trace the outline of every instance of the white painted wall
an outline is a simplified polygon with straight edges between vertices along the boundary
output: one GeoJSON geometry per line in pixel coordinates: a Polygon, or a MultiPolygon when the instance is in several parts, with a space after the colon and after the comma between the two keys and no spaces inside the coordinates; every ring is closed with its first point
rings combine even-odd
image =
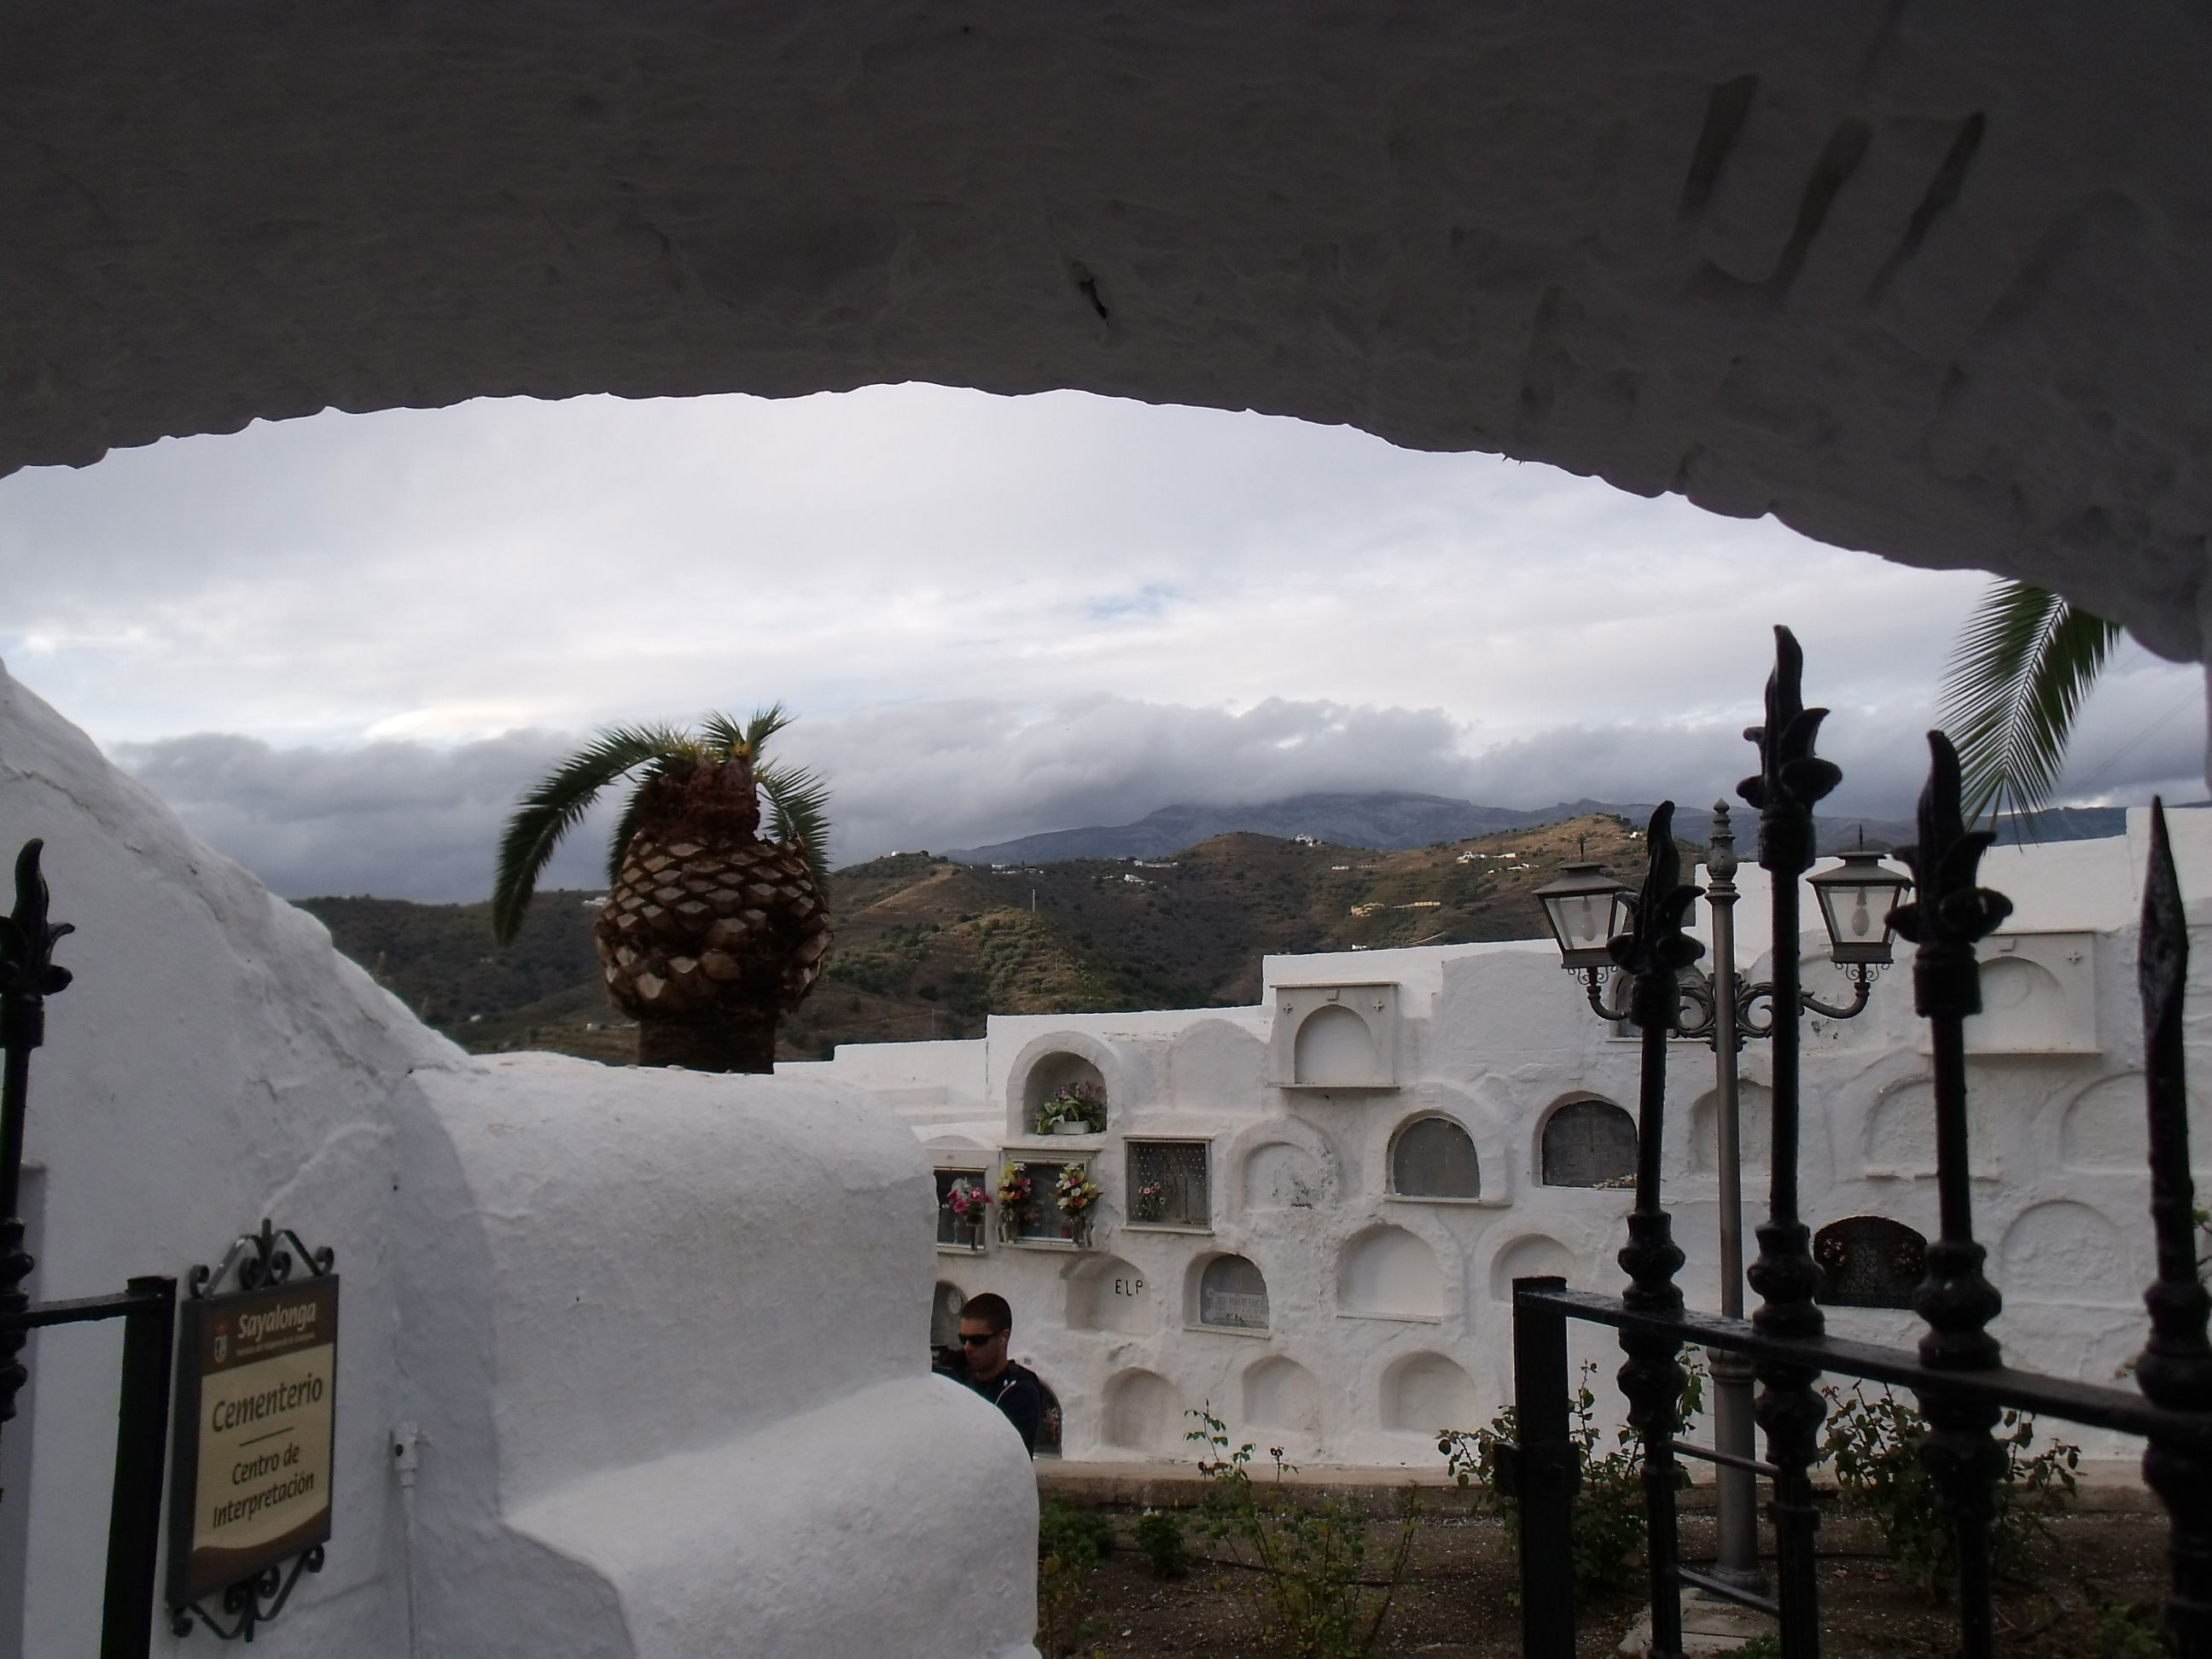
{"type": "MultiPolygon", "coordinates": [[[[974,1395],[922,1375],[931,1271],[927,1165],[908,1129],[867,1091],[848,1085],[607,1068],[539,1055],[475,1060],[428,1031],[331,947],[323,928],[187,836],[164,807],[41,702],[0,675],[0,847],[44,836],[57,918],[78,927],[57,953],[78,980],[50,1003],[49,1044],[37,1057],[27,1149],[46,1170],[34,1297],[100,1294],[142,1273],[185,1274],[268,1216],[336,1250],[343,1285],[334,1534],[324,1573],[306,1580],[266,1639],[315,1659],[386,1659],[411,1651],[445,1659],[690,1659],[737,1653],[845,1659],[896,1628],[903,1654],[1027,1654],[1033,1622],[1034,1484],[1018,1437],[974,1395]],[[422,1431],[410,1537],[390,1446],[401,1422],[422,1431]]],[[[95,1645],[114,1408],[113,1333],[52,1332],[37,1350],[30,1479],[3,1498],[29,1510],[25,1654],[88,1653],[95,1645]]],[[[204,1652],[205,1632],[155,1651],[204,1652]]]]}
{"type": "MultiPolygon", "coordinates": [[[[1613,1290],[1630,1193],[1543,1185],[1540,1129],[1553,1106],[1582,1094],[1635,1106],[1638,1045],[1593,1018],[1549,944],[1531,941],[1267,959],[1262,1001],[1253,1008],[993,1019],[968,1060],[930,1045],[945,1100],[911,1124],[940,1167],[995,1168],[1006,1155],[1085,1158],[1107,1194],[1091,1246],[991,1241],[981,1255],[939,1249],[939,1279],[1006,1295],[1016,1310],[1016,1351],[1060,1395],[1067,1455],[1115,1460],[1185,1456],[1183,1411],[1209,1401],[1238,1434],[1318,1464],[1435,1465],[1434,1429],[1483,1423],[1510,1397],[1510,1280],[1546,1270],[1613,1290]],[[1372,1009],[1374,984],[1391,986],[1389,1087],[1331,1089],[1280,1085],[1295,1042],[1285,1024],[1327,1006],[1372,1009]],[[1210,1147],[1211,1225],[1178,1232],[1129,1222],[1124,1142],[1152,1136],[1202,1138],[1210,1147]],[[1401,1127],[1431,1114],[1465,1127],[1480,1158],[1480,1198],[1417,1200],[1389,1193],[1389,1146],[1401,1127]],[[1113,1115],[1104,1136],[1071,1139],[1026,1133],[1024,1079],[1058,1054],[1082,1055],[1106,1078],[1113,1115]],[[1194,1284],[1209,1258],[1244,1255],[1265,1274],[1273,1316],[1265,1334],[1197,1328],[1194,1284]]],[[[2125,837],[1992,853],[1984,878],[2016,899],[2013,922],[1984,948],[1990,1010],[1972,1023],[1977,1224],[2008,1304],[1997,1328],[2015,1363],[2108,1382],[2145,1337],[2139,1294],[2152,1275],[2132,945],[2148,830],[2139,812],[2125,837]]],[[[1888,1215],[1933,1238],[1937,1230],[1925,1030],[1911,1014],[1909,963],[1899,962],[1856,1021],[1809,1020],[1804,1042],[1803,1212],[1814,1227],[1855,1214],[1888,1215]]],[[[1718,1305],[1711,1052],[1685,1042],[1670,1051],[1668,1197],[1693,1304],[1718,1305]]],[[[2170,820],[2193,924],[2212,921],[2212,812],[2178,811],[2170,820]]],[[[1767,1157],[1765,1046],[1753,1042],[1743,1060],[1750,1218],[1762,1214],[1767,1157]]],[[[1765,877],[1754,866],[1740,872],[1739,951],[1747,973],[1765,972],[1765,877]]],[[[1832,1330],[1889,1342],[1917,1334],[1910,1313],[1831,1308],[1832,1330]]],[[[879,1073],[892,1049],[860,1047],[783,1073],[843,1079],[879,1073]]],[[[2212,1079],[2212,1000],[2198,996],[2190,1029],[2197,1073],[2212,1079]]],[[[1842,1000],[1822,937],[1805,935],[1808,988],[1842,1000]]],[[[1619,1357],[1603,1332],[1577,1336],[1609,1380],[1619,1357]]],[[[2127,1443],[2084,1431],[2074,1437],[2094,1453],[2128,1456],[2127,1443]]],[[[2195,1144],[2212,1171],[2212,1113],[2195,1144]]]]}

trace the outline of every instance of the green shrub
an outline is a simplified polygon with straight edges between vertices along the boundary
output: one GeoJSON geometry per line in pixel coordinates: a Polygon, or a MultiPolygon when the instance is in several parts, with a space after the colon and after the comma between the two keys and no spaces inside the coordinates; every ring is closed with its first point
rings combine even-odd
{"type": "Polygon", "coordinates": [[[1091,1576],[1114,1547],[1111,1524],[1095,1511],[1078,1510],[1057,1498],[1047,1498],[1041,1505],[1038,1532],[1038,1646],[1046,1659],[1073,1659],[1084,1649],[1089,1632],[1086,1617],[1091,1576]]]}
{"type": "MultiPolygon", "coordinates": [[[[1885,1388],[1869,1395],[1863,1383],[1854,1382],[1848,1392],[1832,1387],[1822,1389],[1831,1411],[1819,1455],[1833,1467],[1844,1501],[1873,1518],[1901,1576],[1942,1601],[1956,1589],[1958,1565],[1954,1532],[1937,1506],[1935,1482],[1917,1453],[1929,1428],[1925,1418],[1885,1388]]],[[[2033,1416],[2006,1409],[1996,1433],[2006,1466],[1996,1489],[1990,1534],[1992,1571],[2018,1581],[2030,1574],[2030,1545],[2049,1533],[2048,1514],[2064,1507],[2075,1493],[2079,1447],[2061,1441],[2030,1454],[2036,1433],[2033,1416]]]]}
{"type": "MultiPolygon", "coordinates": [[[[1571,1519],[1571,1553],[1575,1593],[1579,1596],[1612,1595],[1627,1589],[1637,1577],[1637,1558],[1645,1540],[1641,1447],[1636,1434],[1624,1425],[1614,1431],[1613,1449],[1603,1450],[1591,1381],[1598,1367],[1585,1361],[1571,1407],[1569,1436],[1579,1480],[1571,1519]]],[[[1437,1447],[1459,1486],[1478,1487],[1477,1505],[1502,1516],[1510,1547],[1517,1558],[1520,1547],[1520,1509],[1517,1500],[1498,1485],[1502,1449],[1518,1443],[1517,1415],[1509,1406],[1480,1431],[1440,1431],[1437,1447]]],[[[1702,1409],[1704,1372],[1694,1364],[1688,1366],[1680,1417],[1685,1421],[1702,1409]]],[[[1686,1488],[1690,1476],[1677,1463],[1676,1485],[1686,1488]]]]}
{"type": "Polygon", "coordinates": [[[1184,1517],[1177,1511],[1146,1509],[1134,1525],[1135,1543],[1146,1557],[1156,1578],[1176,1581],[1188,1576],[1188,1560],[1184,1535],[1184,1517]]]}
{"type": "Polygon", "coordinates": [[[1280,1659],[1364,1659],[1378,1643],[1409,1556],[1419,1515],[1409,1486],[1395,1548],[1379,1581],[1366,1578],[1366,1522],[1354,1504],[1328,1498],[1302,1504],[1281,1483],[1296,1467],[1285,1462],[1280,1448],[1270,1449],[1276,1480],[1264,1489],[1251,1480],[1252,1443],[1231,1449],[1224,1425],[1207,1407],[1187,1413],[1200,1423],[1186,1437],[1209,1449],[1199,1466],[1212,1481],[1202,1530],[1254,1570],[1263,1644],[1280,1659]]]}
{"type": "Polygon", "coordinates": [[[2086,1651],[2100,1656],[2100,1659],[2160,1659],[2166,1650],[2160,1608],[2154,1603],[2124,1601],[2091,1580],[2079,1585],[2088,1611],[2086,1651]]]}

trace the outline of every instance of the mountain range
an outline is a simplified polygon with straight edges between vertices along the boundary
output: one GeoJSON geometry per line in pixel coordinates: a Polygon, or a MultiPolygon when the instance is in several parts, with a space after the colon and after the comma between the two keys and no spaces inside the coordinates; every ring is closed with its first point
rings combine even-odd
{"type": "MultiPolygon", "coordinates": [[[[1311,793],[1243,806],[1170,805],[1131,823],[1048,831],[941,855],[955,861],[975,865],[1041,864],[1073,859],[1160,857],[1225,833],[1246,833],[1289,839],[1304,836],[1349,848],[1403,849],[1533,828],[1594,815],[1621,817],[1639,824],[1648,819],[1654,804],[1582,800],[1536,809],[1506,808],[1411,791],[1363,793],[1311,793]]],[[[2124,832],[2124,807],[2060,808],[2039,815],[2027,833],[2010,817],[1999,823],[2000,841],[2091,839],[2124,832]]],[[[1916,838],[1911,819],[1838,816],[1818,821],[1820,849],[1831,854],[1860,843],[1886,850],[1916,838]]],[[[1674,823],[1678,836],[1702,843],[1710,839],[1712,816],[1705,804],[1680,802],[1674,823]]],[[[1734,810],[1740,848],[1749,848],[1756,814],[1740,805],[1734,810]]]]}

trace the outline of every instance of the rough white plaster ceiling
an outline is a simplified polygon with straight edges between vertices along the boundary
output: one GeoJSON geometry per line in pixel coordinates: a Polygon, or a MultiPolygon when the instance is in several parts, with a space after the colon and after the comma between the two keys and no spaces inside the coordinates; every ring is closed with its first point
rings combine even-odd
{"type": "Polygon", "coordinates": [[[915,378],[1016,392],[1058,386],[1354,423],[1402,444],[1534,458],[1920,564],[1986,566],[2052,582],[2172,656],[2199,656],[2212,327],[2212,13],[2181,0],[2093,5],[1641,0],[1401,4],[819,0],[783,4],[393,0],[11,0],[0,22],[0,471],[321,409],[441,404],[481,394],[799,392],[915,378]]]}

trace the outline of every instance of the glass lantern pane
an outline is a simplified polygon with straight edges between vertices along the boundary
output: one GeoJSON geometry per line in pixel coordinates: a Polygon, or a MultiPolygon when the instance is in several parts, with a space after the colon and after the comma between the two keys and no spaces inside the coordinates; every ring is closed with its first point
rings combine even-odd
{"type": "Polygon", "coordinates": [[[1613,936],[1613,909],[1610,894],[1603,891],[1560,896],[1549,902],[1561,940],[1570,950],[1601,949],[1613,936]]]}

